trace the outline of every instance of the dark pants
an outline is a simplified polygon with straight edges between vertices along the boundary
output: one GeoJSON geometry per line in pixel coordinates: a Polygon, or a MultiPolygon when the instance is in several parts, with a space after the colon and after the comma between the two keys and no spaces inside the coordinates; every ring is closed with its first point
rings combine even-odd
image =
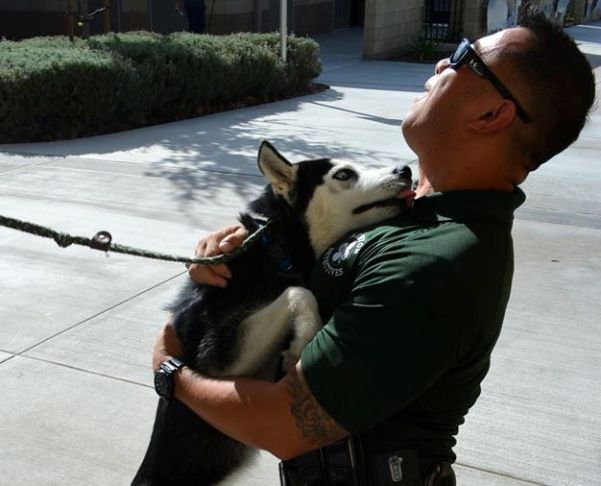
{"type": "Polygon", "coordinates": [[[189,24],[189,31],[196,33],[203,33],[205,29],[205,4],[204,0],[186,0],[184,5],[189,24]]]}

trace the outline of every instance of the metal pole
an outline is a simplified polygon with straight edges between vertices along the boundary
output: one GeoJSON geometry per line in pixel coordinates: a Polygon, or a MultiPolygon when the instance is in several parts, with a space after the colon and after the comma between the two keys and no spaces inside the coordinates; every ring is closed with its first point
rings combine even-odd
{"type": "Polygon", "coordinates": [[[111,31],[111,19],[110,0],[103,0],[103,6],[107,8],[106,9],[103,13],[103,29],[104,33],[107,33],[111,31]]]}
{"type": "Polygon", "coordinates": [[[75,32],[74,23],[74,16],[73,11],[72,0],[67,0],[67,29],[69,38],[71,42],[74,42],[74,30],[75,32]]]}
{"type": "Polygon", "coordinates": [[[280,0],[280,46],[281,58],[283,62],[286,62],[287,40],[287,28],[288,30],[287,21],[287,0],[280,0]]]}

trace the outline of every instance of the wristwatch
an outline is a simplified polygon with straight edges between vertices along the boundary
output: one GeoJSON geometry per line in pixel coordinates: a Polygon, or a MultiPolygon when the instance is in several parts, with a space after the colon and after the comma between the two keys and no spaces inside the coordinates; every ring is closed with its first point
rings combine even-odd
{"type": "Polygon", "coordinates": [[[173,381],[173,373],[181,368],[184,364],[182,361],[176,358],[172,358],[162,363],[155,372],[154,377],[154,384],[155,390],[159,396],[167,400],[173,399],[174,390],[173,381]]]}

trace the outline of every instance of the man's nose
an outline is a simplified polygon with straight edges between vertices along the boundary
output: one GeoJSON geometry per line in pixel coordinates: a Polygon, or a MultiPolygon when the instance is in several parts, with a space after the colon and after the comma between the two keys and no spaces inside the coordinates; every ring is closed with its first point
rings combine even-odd
{"type": "Polygon", "coordinates": [[[446,69],[450,66],[450,62],[449,58],[444,58],[437,63],[435,67],[435,74],[440,74],[446,69]]]}

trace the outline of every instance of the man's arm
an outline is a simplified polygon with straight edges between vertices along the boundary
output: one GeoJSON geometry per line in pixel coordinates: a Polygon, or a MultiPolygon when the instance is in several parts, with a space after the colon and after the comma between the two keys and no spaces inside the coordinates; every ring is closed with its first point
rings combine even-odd
{"type": "MultiPolygon", "coordinates": [[[[317,402],[303,377],[300,361],[285,377],[276,383],[246,378],[217,379],[204,376],[187,367],[175,374],[175,397],[216,428],[239,441],[268,451],[281,459],[288,459],[338,440],[348,435],[347,431],[335,422],[317,402]]],[[[170,356],[169,349],[178,354],[172,326],[167,324],[157,340],[155,347],[155,367],[170,356]]]]}

